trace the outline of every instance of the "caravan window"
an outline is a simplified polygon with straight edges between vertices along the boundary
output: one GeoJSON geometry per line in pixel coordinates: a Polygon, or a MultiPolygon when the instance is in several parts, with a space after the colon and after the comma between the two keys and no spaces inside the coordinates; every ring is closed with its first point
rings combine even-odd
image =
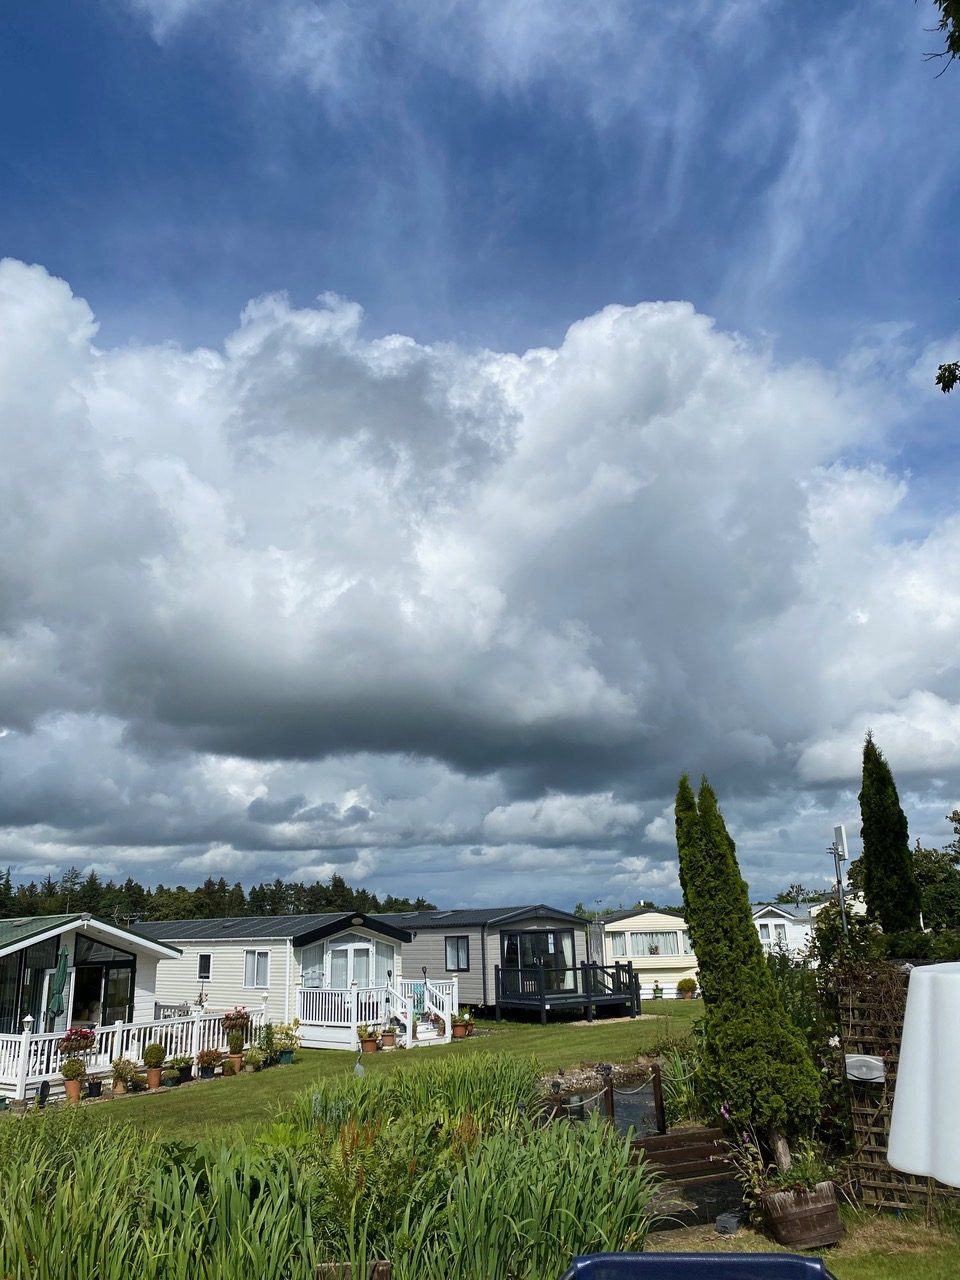
{"type": "Polygon", "coordinates": [[[462,972],[469,971],[469,935],[458,935],[445,937],[446,967],[447,972],[462,972]]]}
{"type": "Polygon", "coordinates": [[[244,986],[266,988],[269,984],[269,950],[247,950],[244,954],[244,986]]]}

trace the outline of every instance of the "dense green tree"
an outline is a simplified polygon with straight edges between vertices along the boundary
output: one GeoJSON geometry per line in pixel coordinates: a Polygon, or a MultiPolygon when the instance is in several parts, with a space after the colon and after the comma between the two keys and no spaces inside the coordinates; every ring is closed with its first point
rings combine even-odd
{"type": "Polygon", "coordinates": [[[819,1078],[805,1040],[786,1015],[764,957],[752,917],[747,886],[740,873],[734,843],[726,829],[713,792],[705,778],[696,797],[686,776],[680,779],[676,801],[676,830],[685,915],[698,964],[705,1009],[703,1047],[699,1083],[704,1103],[716,1114],[725,1109],[739,1123],[749,1122],[765,1130],[779,1167],[790,1166],[788,1137],[809,1129],[817,1117],[820,1093],[819,1078]]]}
{"type": "Polygon", "coordinates": [[[81,873],[77,867],[69,867],[60,879],[58,888],[60,899],[60,911],[67,913],[79,910],[78,904],[80,891],[83,880],[81,873]]]}
{"type": "Polygon", "coordinates": [[[951,929],[960,929],[960,854],[951,847],[941,850],[920,848],[919,841],[913,851],[912,860],[914,873],[920,893],[923,927],[936,932],[951,929]]]}
{"type": "Polygon", "coordinates": [[[889,766],[868,731],[863,748],[862,787],[859,796],[862,822],[863,856],[863,889],[869,918],[879,922],[885,933],[919,929],[920,919],[920,896],[913,870],[909,844],[907,819],[900,805],[897,789],[889,766]]]}
{"type": "Polygon", "coordinates": [[[104,888],[96,872],[91,870],[83,880],[76,894],[75,909],[85,912],[93,913],[100,909],[104,888]]]}

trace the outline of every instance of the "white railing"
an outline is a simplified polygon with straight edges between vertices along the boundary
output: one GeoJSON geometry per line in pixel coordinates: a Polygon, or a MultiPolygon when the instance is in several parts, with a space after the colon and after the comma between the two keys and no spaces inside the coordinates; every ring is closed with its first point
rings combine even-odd
{"type": "Polygon", "coordinates": [[[411,1037],[413,1022],[427,1013],[444,1018],[445,1035],[434,1039],[445,1041],[450,1040],[453,1014],[457,1011],[458,983],[454,980],[400,980],[394,985],[341,989],[299,988],[297,995],[297,1016],[303,1025],[356,1029],[359,1025],[382,1029],[392,1022],[399,1023],[406,1045],[417,1044],[411,1037]]]}
{"type": "Polygon", "coordinates": [[[298,992],[298,1017],[301,1023],[338,1027],[351,1027],[352,1006],[350,990],[311,988],[300,988],[298,992]]]}
{"type": "Polygon", "coordinates": [[[452,1039],[452,1019],[457,1010],[456,1000],[457,996],[457,982],[445,980],[435,981],[427,979],[425,985],[424,999],[425,1011],[443,1020],[443,1033],[437,1038],[446,1043],[452,1039]]]}
{"type": "MultiPolygon", "coordinates": [[[[114,1059],[122,1056],[141,1066],[145,1046],[154,1042],[163,1045],[166,1057],[185,1056],[193,1058],[204,1048],[227,1049],[228,1034],[222,1026],[222,1013],[199,1010],[189,1017],[157,1020],[144,1023],[118,1023],[94,1028],[95,1041],[86,1053],[75,1055],[83,1058],[88,1075],[107,1074],[114,1059]]],[[[57,1048],[64,1032],[32,1034],[31,1019],[21,1035],[0,1034],[0,1092],[11,1093],[16,1100],[24,1100],[28,1086],[59,1079],[61,1056],[57,1048]]],[[[250,1011],[249,1039],[253,1039],[264,1021],[263,1010],[250,1011]]]]}

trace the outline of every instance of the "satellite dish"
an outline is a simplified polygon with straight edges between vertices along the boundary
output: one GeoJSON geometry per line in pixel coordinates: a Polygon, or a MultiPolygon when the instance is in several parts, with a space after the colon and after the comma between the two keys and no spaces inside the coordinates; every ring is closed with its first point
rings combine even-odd
{"type": "Polygon", "coordinates": [[[885,1066],[882,1058],[868,1055],[846,1054],[845,1058],[846,1074],[848,1079],[869,1083],[883,1082],[885,1078],[885,1066]]]}

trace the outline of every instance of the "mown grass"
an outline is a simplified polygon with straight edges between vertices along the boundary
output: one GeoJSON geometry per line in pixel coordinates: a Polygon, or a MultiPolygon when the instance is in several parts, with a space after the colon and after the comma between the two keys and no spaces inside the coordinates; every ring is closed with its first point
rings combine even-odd
{"type": "MultiPolygon", "coordinates": [[[[165,1137],[192,1141],[222,1135],[227,1131],[251,1133],[283,1110],[284,1100],[315,1081],[352,1072],[357,1055],[345,1052],[300,1050],[295,1064],[226,1080],[217,1079],[91,1105],[89,1109],[105,1122],[123,1120],[147,1130],[160,1130],[165,1137]]],[[[637,1019],[598,1020],[589,1026],[557,1021],[543,1025],[511,1021],[478,1023],[478,1035],[444,1046],[363,1056],[363,1066],[370,1073],[414,1070],[440,1055],[470,1056],[481,1051],[536,1057],[545,1074],[576,1068],[583,1062],[630,1062],[666,1037],[686,1036],[702,1010],[701,1001],[663,1001],[663,1010],[637,1019]]]]}
{"type": "MultiPolygon", "coordinates": [[[[960,1273],[960,1237],[914,1218],[898,1217],[889,1212],[851,1211],[844,1212],[846,1235],[839,1245],[820,1251],[829,1270],[840,1280],[955,1280],[960,1273]]],[[[655,1232],[646,1239],[646,1251],[754,1253],[787,1252],[768,1238],[751,1229],[742,1229],[732,1236],[719,1236],[711,1225],[680,1230],[655,1232]]]]}

